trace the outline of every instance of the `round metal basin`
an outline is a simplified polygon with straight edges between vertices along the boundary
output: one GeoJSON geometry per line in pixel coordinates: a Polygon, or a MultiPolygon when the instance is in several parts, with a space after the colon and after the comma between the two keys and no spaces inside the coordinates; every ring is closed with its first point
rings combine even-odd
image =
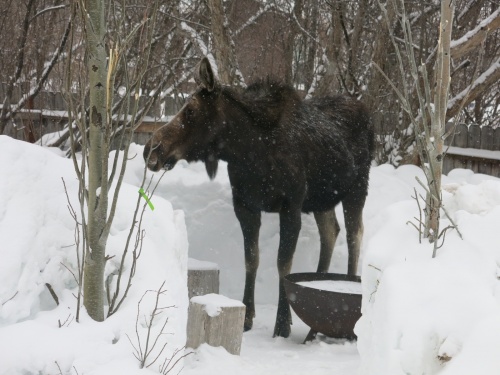
{"type": "Polygon", "coordinates": [[[300,319],[310,327],[312,331],[318,332],[330,337],[352,340],[357,339],[353,331],[355,324],[361,316],[361,294],[356,294],[345,292],[335,292],[297,284],[299,282],[334,280],[361,282],[360,277],[341,274],[325,273],[296,273],[290,274],[285,277],[284,285],[289,303],[300,319]]]}

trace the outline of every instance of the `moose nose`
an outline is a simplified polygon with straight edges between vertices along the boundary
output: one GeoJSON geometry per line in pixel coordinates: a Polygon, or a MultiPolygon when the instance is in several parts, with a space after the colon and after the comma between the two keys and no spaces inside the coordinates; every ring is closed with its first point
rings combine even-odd
{"type": "Polygon", "coordinates": [[[148,164],[148,168],[153,169],[157,166],[158,162],[158,157],[156,153],[151,153],[151,155],[149,155],[148,164]]]}
{"type": "Polygon", "coordinates": [[[157,167],[158,163],[158,155],[156,151],[155,153],[155,150],[151,148],[151,144],[148,142],[145,146],[143,154],[144,160],[146,161],[148,169],[155,171],[160,168],[157,167]]]}

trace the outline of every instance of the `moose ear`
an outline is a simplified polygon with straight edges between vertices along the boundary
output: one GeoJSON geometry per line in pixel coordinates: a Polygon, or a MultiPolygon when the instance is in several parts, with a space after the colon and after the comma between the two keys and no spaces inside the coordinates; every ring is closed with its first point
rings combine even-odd
{"type": "Polygon", "coordinates": [[[208,91],[212,91],[215,89],[216,83],[215,77],[211,66],[209,61],[207,57],[204,57],[200,62],[198,66],[197,71],[195,75],[195,80],[198,85],[208,90],[208,91]]]}

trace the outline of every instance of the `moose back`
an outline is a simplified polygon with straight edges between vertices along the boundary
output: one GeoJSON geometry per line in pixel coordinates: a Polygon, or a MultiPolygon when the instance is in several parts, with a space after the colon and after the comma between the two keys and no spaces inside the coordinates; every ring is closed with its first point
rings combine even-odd
{"type": "Polygon", "coordinates": [[[279,299],[274,335],[286,337],[290,334],[291,316],[282,278],[291,272],[292,260],[301,227],[301,212],[313,213],[318,226],[321,246],[317,272],[328,272],[334,244],[340,229],[333,209],[341,201],[345,219],[348,248],[348,274],[356,274],[363,229],[362,212],[367,194],[369,171],[374,145],[374,134],[367,109],[357,100],[342,96],[316,98],[311,100],[302,100],[293,88],[276,82],[260,81],[240,90],[223,86],[217,81],[208,59],[203,57],[194,75],[198,87],[175,117],[155,133],[144,149],[144,155],[148,168],[154,171],[173,168],[178,160],[204,161],[208,175],[212,178],[216,175],[219,160],[226,160],[232,190],[234,211],[242,229],[244,243],[246,274],[243,302],[246,306],[245,330],[251,329],[255,312],[254,294],[256,274],[259,261],[259,231],[261,223],[261,211],[279,213],[280,223],[280,237],[277,262],[279,275],[279,299]]]}

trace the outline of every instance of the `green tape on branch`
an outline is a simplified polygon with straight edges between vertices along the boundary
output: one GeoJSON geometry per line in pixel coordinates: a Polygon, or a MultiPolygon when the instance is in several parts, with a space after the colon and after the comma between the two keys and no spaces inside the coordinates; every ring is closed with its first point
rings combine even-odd
{"type": "Polygon", "coordinates": [[[144,198],[152,211],[154,210],[154,206],[150,200],[147,196],[143,189],[144,188],[140,188],[139,190],[139,194],[144,198]]]}

